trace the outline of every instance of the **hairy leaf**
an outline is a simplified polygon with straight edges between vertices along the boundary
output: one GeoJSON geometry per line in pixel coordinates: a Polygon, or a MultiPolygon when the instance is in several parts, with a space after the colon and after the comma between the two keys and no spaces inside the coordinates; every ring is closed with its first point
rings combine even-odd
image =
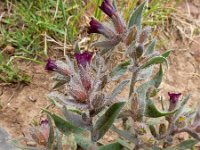
{"type": "Polygon", "coordinates": [[[137,137],[133,134],[128,132],[129,131],[124,131],[119,129],[114,126],[112,126],[111,129],[112,131],[116,132],[119,136],[124,138],[131,142],[132,143],[137,143],[138,141],[137,137]]]}
{"type": "Polygon", "coordinates": [[[117,103],[116,103],[111,106],[110,107],[97,121],[93,129],[92,134],[92,140],[94,141],[98,141],[101,137],[105,136],[104,135],[109,129],[112,125],[114,121],[117,117],[119,113],[123,106],[124,106],[125,102],[119,102],[117,103]]]}
{"type": "Polygon", "coordinates": [[[66,119],[70,122],[75,125],[89,130],[91,128],[90,124],[86,122],[83,120],[81,115],[77,114],[73,113],[75,112],[70,112],[69,109],[68,111],[66,107],[64,107],[63,112],[64,115],[66,119]]]}
{"type": "Polygon", "coordinates": [[[161,55],[166,58],[170,55],[171,51],[171,50],[165,52],[161,55]]]}
{"type": "Polygon", "coordinates": [[[126,61],[121,63],[114,68],[111,73],[111,77],[113,80],[117,80],[119,78],[123,75],[124,75],[127,70],[129,65],[130,65],[131,61],[129,60],[126,61]]]}
{"type": "Polygon", "coordinates": [[[168,62],[166,58],[162,56],[156,56],[150,59],[144,64],[141,66],[141,69],[143,69],[151,66],[157,64],[161,64],[165,62],[168,68],[168,62]]]}
{"type": "Polygon", "coordinates": [[[195,145],[196,144],[200,141],[198,141],[193,139],[189,139],[189,140],[184,141],[177,145],[171,148],[167,148],[163,150],[181,150],[192,149],[195,145]]]}
{"type": "MultiPolygon", "coordinates": [[[[156,39],[153,39],[152,41],[148,46],[146,50],[144,55],[147,56],[153,53],[156,45],[156,39]]],[[[163,57],[164,57],[164,56],[163,55],[163,57]]]]}
{"type": "Polygon", "coordinates": [[[150,67],[149,67],[145,69],[140,70],[137,80],[146,80],[151,77],[153,70],[153,66],[152,66],[150,67]]]}
{"type": "Polygon", "coordinates": [[[162,80],[163,74],[162,66],[160,64],[160,69],[158,73],[156,74],[154,78],[147,82],[139,86],[136,91],[137,95],[138,95],[138,99],[140,108],[139,116],[142,117],[144,115],[146,106],[146,98],[147,92],[150,87],[154,87],[158,88],[162,80]]]}
{"type": "Polygon", "coordinates": [[[103,41],[97,42],[92,45],[92,46],[100,48],[110,49],[116,46],[121,40],[120,38],[116,38],[114,39],[103,41]]]}
{"type": "Polygon", "coordinates": [[[48,140],[48,148],[51,150],[53,148],[54,138],[54,130],[52,122],[50,115],[47,115],[48,119],[48,122],[50,129],[48,140]]]}
{"type": "Polygon", "coordinates": [[[116,142],[114,143],[109,144],[107,145],[101,146],[97,149],[100,150],[122,150],[123,147],[120,143],[116,142]]]}
{"type": "Polygon", "coordinates": [[[174,113],[178,110],[175,110],[171,112],[162,112],[157,109],[155,105],[151,99],[147,99],[146,102],[145,116],[147,117],[156,118],[169,115],[174,113]]]}
{"type": "Polygon", "coordinates": [[[75,107],[79,109],[87,109],[88,107],[88,105],[86,104],[82,104],[75,101],[77,100],[72,99],[68,99],[65,95],[58,92],[50,92],[52,93],[48,94],[48,96],[50,99],[56,101],[54,102],[58,101],[65,105],[72,106],[70,107],[75,107]]]}
{"type": "Polygon", "coordinates": [[[78,134],[74,134],[76,142],[83,150],[88,150],[89,148],[92,144],[93,143],[89,140],[91,139],[86,138],[87,136],[82,135],[78,134]]]}
{"type": "Polygon", "coordinates": [[[136,25],[136,26],[140,31],[141,29],[142,24],[141,26],[142,14],[143,10],[146,3],[146,1],[145,1],[139,6],[138,6],[131,16],[129,20],[128,27],[129,28],[135,25],[136,25]]]}
{"type": "Polygon", "coordinates": [[[124,88],[129,82],[131,80],[125,80],[123,81],[113,90],[111,95],[109,99],[112,101],[117,95],[121,93],[124,88]]]}
{"type": "Polygon", "coordinates": [[[67,121],[61,117],[57,115],[52,113],[45,109],[42,110],[52,117],[52,119],[53,119],[56,126],[63,134],[68,135],[72,133],[74,133],[79,134],[83,132],[83,129],[74,125],[71,123],[67,121]]]}

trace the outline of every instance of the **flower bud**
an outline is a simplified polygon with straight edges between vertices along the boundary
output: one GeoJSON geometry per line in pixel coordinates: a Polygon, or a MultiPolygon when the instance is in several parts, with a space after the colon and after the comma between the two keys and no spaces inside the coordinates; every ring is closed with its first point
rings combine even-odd
{"type": "Polygon", "coordinates": [[[153,125],[149,125],[149,128],[152,135],[156,138],[157,137],[157,133],[155,127],[153,125]]]}
{"type": "Polygon", "coordinates": [[[139,58],[143,55],[144,49],[144,45],[143,44],[139,44],[136,48],[136,57],[139,58]]]}
{"type": "Polygon", "coordinates": [[[90,63],[92,59],[93,53],[88,51],[86,51],[82,53],[75,53],[75,55],[74,55],[78,64],[79,67],[81,67],[81,66],[85,68],[86,68],[87,65],[90,64],[90,63]]]}
{"type": "Polygon", "coordinates": [[[161,123],[159,127],[159,132],[160,136],[164,135],[166,132],[167,131],[166,126],[164,123],[161,123]]]}
{"type": "Polygon", "coordinates": [[[139,41],[137,42],[141,43],[144,43],[147,39],[151,31],[151,29],[148,25],[147,28],[146,26],[142,32],[139,37],[139,41]]]}
{"type": "Polygon", "coordinates": [[[116,11],[114,7],[110,1],[108,0],[104,0],[101,5],[102,6],[99,6],[100,9],[111,18],[112,18],[112,17],[115,13],[116,11]]]}
{"type": "Polygon", "coordinates": [[[181,96],[181,93],[172,93],[168,92],[169,98],[170,96],[169,103],[170,101],[169,109],[167,110],[171,111],[175,109],[180,96],[181,96]]]}
{"type": "Polygon", "coordinates": [[[56,61],[56,62],[52,60],[49,58],[45,67],[46,70],[50,71],[54,71],[64,76],[70,75],[71,73],[67,66],[64,62],[60,61],[56,61]]]}
{"type": "Polygon", "coordinates": [[[147,132],[144,124],[137,122],[134,123],[134,128],[137,134],[140,135],[145,135],[147,132]]]}
{"type": "Polygon", "coordinates": [[[182,128],[186,126],[186,117],[185,116],[181,116],[176,120],[175,124],[178,128],[182,128]]]}
{"type": "Polygon", "coordinates": [[[47,61],[47,63],[45,67],[45,69],[51,71],[55,71],[58,67],[55,62],[56,61],[54,61],[49,58],[47,61]]]}
{"type": "Polygon", "coordinates": [[[88,30],[88,34],[96,33],[104,35],[106,38],[111,38],[115,36],[113,35],[115,35],[113,31],[108,28],[104,26],[99,22],[93,18],[92,18],[89,24],[90,24],[90,26],[88,30]]]}

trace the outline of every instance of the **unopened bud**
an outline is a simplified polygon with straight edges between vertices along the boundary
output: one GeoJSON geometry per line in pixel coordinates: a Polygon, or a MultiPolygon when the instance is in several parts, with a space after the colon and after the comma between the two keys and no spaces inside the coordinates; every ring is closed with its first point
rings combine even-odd
{"type": "Polygon", "coordinates": [[[138,122],[136,122],[134,127],[137,134],[140,135],[145,135],[147,132],[145,128],[144,124],[142,124],[138,122]]]}
{"type": "Polygon", "coordinates": [[[159,133],[160,135],[164,135],[166,132],[166,126],[163,122],[161,125],[160,123],[159,129],[159,133]]]}
{"type": "Polygon", "coordinates": [[[181,116],[176,120],[175,124],[178,128],[182,128],[186,126],[186,117],[185,116],[181,116]]]}
{"type": "Polygon", "coordinates": [[[143,44],[139,44],[136,48],[136,57],[139,58],[143,55],[144,49],[144,45],[143,44]]]}
{"type": "Polygon", "coordinates": [[[140,35],[139,38],[139,43],[144,43],[147,39],[151,31],[151,29],[148,25],[147,28],[146,26],[140,35]]]}
{"type": "Polygon", "coordinates": [[[155,127],[153,125],[149,125],[149,127],[151,134],[155,137],[157,137],[157,133],[155,127]]]}

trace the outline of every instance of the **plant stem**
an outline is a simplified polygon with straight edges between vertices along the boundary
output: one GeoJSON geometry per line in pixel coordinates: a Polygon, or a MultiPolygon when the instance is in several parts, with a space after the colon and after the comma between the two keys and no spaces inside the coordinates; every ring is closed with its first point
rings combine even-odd
{"type": "Polygon", "coordinates": [[[134,70],[136,71],[133,71],[131,79],[130,87],[129,96],[129,100],[131,96],[134,91],[134,88],[136,83],[138,72],[138,70],[134,70]]]}

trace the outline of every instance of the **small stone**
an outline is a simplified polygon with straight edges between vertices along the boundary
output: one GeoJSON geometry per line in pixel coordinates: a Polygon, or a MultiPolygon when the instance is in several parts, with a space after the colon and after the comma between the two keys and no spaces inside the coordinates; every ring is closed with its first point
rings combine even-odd
{"type": "Polygon", "coordinates": [[[8,54],[14,54],[15,50],[15,48],[13,46],[9,45],[7,45],[4,49],[3,51],[8,54]]]}
{"type": "Polygon", "coordinates": [[[29,96],[28,99],[32,102],[36,102],[37,100],[38,99],[32,96],[29,96]]]}
{"type": "Polygon", "coordinates": [[[33,141],[29,141],[25,144],[27,144],[27,146],[36,147],[37,145],[37,143],[33,141]]]}
{"type": "Polygon", "coordinates": [[[183,141],[187,138],[186,137],[185,133],[180,133],[177,138],[178,140],[183,141]]]}

